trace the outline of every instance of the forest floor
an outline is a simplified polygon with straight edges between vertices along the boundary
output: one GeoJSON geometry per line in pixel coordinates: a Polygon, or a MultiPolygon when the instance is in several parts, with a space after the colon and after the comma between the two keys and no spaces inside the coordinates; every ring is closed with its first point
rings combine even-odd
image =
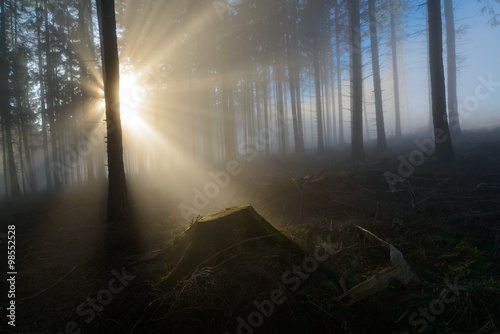
{"type": "MultiPolygon", "coordinates": [[[[154,187],[143,188],[144,182],[130,181],[132,200],[145,249],[141,255],[102,259],[105,240],[105,191],[73,189],[59,195],[46,194],[15,204],[0,204],[1,257],[7,259],[5,238],[8,225],[16,225],[16,327],[0,324],[0,333],[360,333],[500,333],[500,128],[486,132],[467,133],[456,152],[456,163],[438,166],[422,141],[409,138],[391,145],[390,151],[383,155],[367,149],[367,162],[360,164],[348,162],[348,149],[331,149],[321,156],[311,156],[306,159],[273,159],[242,164],[242,172],[230,180],[231,184],[205,208],[204,213],[232,206],[249,204],[280,232],[300,246],[300,250],[281,251],[271,247],[255,251],[250,247],[239,253],[232,250],[218,263],[201,265],[186,278],[168,283],[168,276],[176,267],[168,260],[176,244],[183,241],[187,248],[206,247],[211,241],[187,240],[189,223],[184,221],[179,211],[179,200],[154,187]],[[397,267],[399,274],[386,281],[389,270],[397,267]]],[[[1,279],[2,317],[8,314],[5,296],[10,285],[1,279]]],[[[6,260],[2,260],[0,271],[8,272],[6,260]]]]}

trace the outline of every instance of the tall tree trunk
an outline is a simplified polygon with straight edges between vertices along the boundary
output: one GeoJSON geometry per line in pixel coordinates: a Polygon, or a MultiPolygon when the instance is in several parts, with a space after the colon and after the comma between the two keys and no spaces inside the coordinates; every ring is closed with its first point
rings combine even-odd
{"type": "MultiPolygon", "coordinates": [[[[391,24],[391,44],[392,54],[393,76],[394,91],[395,113],[395,134],[396,138],[401,138],[402,134],[401,125],[400,96],[399,95],[399,79],[398,68],[397,45],[397,32],[396,15],[392,9],[390,14],[391,24]]],[[[391,0],[394,1],[400,1],[398,0],[391,0]]]]}
{"type": "Polygon", "coordinates": [[[265,140],[265,147],[266,157],[270,157],[270,148],[271,132],[269,128],[269,83],[268,66],[265,66],[265,67],[263,71],[263,83],[264,115],[264,127],[267,133],[267,136],[265,140]]]}
{"type": "Polygon", "coordinates": [[[123,159],[122,129],[121,125],[119,91],[119,63],[116,30],[116,25],[114,0],[96,0],[98,8],[103,69],[105,102],[106,106],[107,138],[108,168],[109,189],[108,198],[108,210],[107,214],[108,222],[118,224],[126,222],[128,217],[128,197],[126,180],[123,159]]]}
{"type": "Polygon", "coordinates": [[[376,9],[375,0],[368,0],[370,24],[371,53],[372,57],[372,63],[373,79],[375,103],[377,134],[377,150],[381,151],[385,151],[387,147],[385,129],[383,110],[383,106],[380,73],[379,54],[377,30],[376,9]]]}
{"type": "Polygon", "coordinates": [[[313,48],[314,76],[315,85],[316,105],[317,125],[318,147],[318,152],[319,154],[323,153],[325,148],[324,139],[323,120],[322,111],[321,90],[320,71],[319,54],[318,37],[319,31],[316,18],[316,0],[312,0],[312,4],[311,8],[312,12],[313,36],[312,35],[313,48]]]}
{"type": "MultiPolygon", "coordinates": [[[[20,152],[23,148],[26,159],[26,164],[25,169],[21,165],[21,171],[26,173],[27,178],[31,193],[32,192],[36,191],[36,183],[35,172],[32,159],[32,151],[30,145],[30,137],[31,127],[29,123],[30,108],[27,87],[29,87],[27,61],[23,50],[17,49],[16,52],[13,69],[14,84],[16,95],[16,107],[18,115],[19,127],[18,136],[19,134],[19,138],[20,152]]],[[[24,181],[24,173],[23,176],[24,181]]]]}
{"type": "MultiPolygon", "coordinates": [[[[212,130],[212,108],[208,107],[207,110],[202,117],[203,117],[203,122],[202,127],[203,131],[204,155],[204,161],[211,164],[214,160],[214,150],[212,130]]],[[[210,92],[205,88],[202,93],[201,101],[203,106],[209,106],[210,97],[210,92]]]]}
{"type": "Polygon", "coordinates": [[[438,162],[445,163],[453,161],[454,157],[452,144],[447,117],[446,104],[446,96],[444,72],[443,57],[442,29],[441,6],[440,0],[427,0],[428,11],[429,33],[429,52],[432,92],[432,103],[435,141],[435,146],[436,158],[438,162]]]}
{"type": "Polygon", "coordinates": [[[8,201],[10,192],[8,176],[8,168],[7,153],[5,135],[5,131],[4,120],[2,116],[0,125],[2,132],[2,147],[3,175],[3,179],[5,195],[5,199],[8,201]]]}
{"type": "MultiPolygon", "coordinates": [[[[91,0],[81,0],[79,6],[79,30],[82,50],[86,50],[80,61],[81,107],[82,114],[81,117],[84,123],[83,128],[85,132],[86,136],[90,137],[94,129],[93,124],[93,120],[91,116],[91,105],[92,95],[89,89],[92,84],[90,69],[88,65],[88,62],[95,59],[95,55],[94,44],[91,38],[93,37],[93,31],[91,5],[91,0]]],[[[93,148],[90,140],[85,140],[85,157],[87,180],[87,184],[90,186],[94,185],[96,179],[94,171],[93,148]]]]}
{"type": "Polygon", "coordinates": [[[47,114],[45,102],[46,96],[45,85],[45,81],[43,73],[42,43],[41,38],[41,27],[43,20],[42,14],[43,9],[37,2],[37,40],[38,72],[40,88],[40,110],[42,125],[42,142],[44,157],[44,162],[46,183],[46,187],[49,191],[53,189],[51,174],[49,153],[48,144],[47,114]]]}
{"type": "Polygon", "coordinates": [[[336,102],[335,97],[336,93],[335,88],[335,75],[334,66],[333,55],[332,53],[330,58],[331,64],[330,76],[331,84],[331,88],[330,92],[332,101],[331,100],[332,109],[332,113],[333,119],[332,118],[333,125],[332,123],[333,129],[333,140],[332,144],[336,145],[337,141],[337,129],[336,108],[336,102]]]}
{"type": "Polygon", "coordinates": [[[445,18],[446,22],[447,56],[447,68],[448,84],[447,88],[448,96],[449,121],[451,133],[455,140],[461,137],[461,129],[458,111],[457,86],[457,74],[456,51],[456,42],[454,16],[453,0],[445,0],[444,3],[445,18]]]}
{"type": "MultiPolygon", "coordinates": [[[[304,151],[303,142],[301,143],[300,137],[299,126],[298,112],[297,111],[298,107],[298,102],[301,98],[297,98],[297,92],[295,78],[296,78],[295,71],[298,67],[296,63],[297,62],[295,44],[295,31],[291,28],[292,24],[288,21],[287,28],[288,29],[286,38],[287,44],[287,58],[288,74],[292,113],[293,129],[294,142],[295,148],[295,152],[298,156],[303,155],[304,151]]],[[[294,15],[291,17],[295,17],[294,15]]]]}
{"type": "Polygon", "coordinates": [[[368,114],[367,102],[366,98],[367,96],[365,86],[363,83],[363,110],[364,110],[363,114],[364,120],[364,125],[366,138],[369,142],[371,140],[370,137],[370,132],[368,114]]]}
{"type": "Polygon", "coordinates": [[[279,136],[279,149],[280,155],[286,155],[286,132],[285,113],[284,109],[283,88],[283,79],[281,63],[277,61],[275,65],[276,69],[276,88],[278,111],[277,118],[278,116],[279,136]]]}
{"type": "Polygon", "coordinates": [[[6,141],[8,160],[8,165],[11,188],[11,192],[13,199],[19,199],[21,195],[15,162],[14,157],[11,121],[11,112],[9,86],[8,78],[9,76],[9,67],[7,54],[6,23],[7,18],[5,12],[5,0],[0,0],[0,7],[1,11],[0,15],[0,111],[2,115],[5,136],[4,141],[6,141]]]}
{"type": "Polygon", "coordinates": [[[53,59],[52,61],[51,38],[49,29],[48,8],[48,0],[44,0],[45,38],[45,47],[47,63],[46,65],[47,71],[47,93],[46,97],[47,109],[47,118],[49,123],[51,144],[52,166],[55,189],[60,191],[61,185],[61,181],[60,177],[63,176],[57,171],[61,171],[64,175],[66,166],[59,164],[57,156],[57,133],[55,117],[54,98],[54,68],[53,59]]]}
{"type": "Polygon", "coordinates": [[[295,80],[294,78],[294,84],[296,91],[296,95],[295,93],[297,104],[297,118],[298,130],[299,138],[300,152],[305,153],[304,134],[303,126],[302,107],[302,98],[300,74],[300,69],[299,64],[295,63],[296,68],[294,71],[295,80]]]}
{"type": "MultiPolygon", "coordinates": [[[[431,75],[430,66],[427,67],[428,81],[428,104],[429,110],[428,129],[429,133],[433,133],[433,122],[432,101],[432,92],[431,75]]],[[[428,65],[430,65],[430,47],[429,49],[430,41],[430,33],[429,26],[428,11],[426,11],[427,29],[427,57],[428,65]]]]}
{"type": "Polygon", "coordinates": [[[340,12],[340,0],[337,0],[336,4],[335,13],[336,34],[335,32],[336,45],[337,79],[338,97],[338,102],[339,124],[339,145],[345,145],[344,131],[343,110],[342,82],[342,74],[341,57],[340,36],[341,32],[340,19],[339,10],[340,12]]]}
{"type": "Polygon", "coordinates": [[[235,145],[236,141],[235,134],[235,128],[233,110],[233,103],[232,92],[230,91],[231,87],[230,78],[228,74],[228,70],[223,64],[221,68],[222,73],[221,77],[222,85],[222,107],[223,119],[224,127],[223,125],[224,137],[224,145],[225,157],[226,161],[233,160],[236,156],[236,152],[235,145]]]}
{"type": "Polygon", "coordinates": [[[351,40],[351,108],[352,120],[351,133],[352,137],[351,142],[351,159],[354,161],[361,161],[365,158],[363,138],[363,109],[362,102],[363,98],[362,89],[362,45],[360,29],[360,11],[359,0],[350,0],[350,24],[351,30],[350,34],[351,40]]]}

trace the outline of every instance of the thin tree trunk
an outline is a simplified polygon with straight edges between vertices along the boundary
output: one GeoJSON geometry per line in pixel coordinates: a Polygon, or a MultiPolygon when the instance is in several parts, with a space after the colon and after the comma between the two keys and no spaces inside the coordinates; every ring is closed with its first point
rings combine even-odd
{"type": "Polygon", "coordinates": [[[2,121],[0,125],[2,130],[2,151],[3,171],[4,183],[5,199],[7,200],[9,199],[9,195],[8,172],[8,165],[6,149],[5,130],[4,121],[3,116],[1,119],[2,121]]]}
{"type": "Polygon", "coordinates": [[[11,122],[11,114],[10,97],[8,77],[9,77],[9,67],[7,55],[6,27],[5,0],[0,0],[0,7],[1,11],[0,15],[0,109],[2,113],[2,117],[4,126],[4,135],[5,133],[4,141],[6,141],[8,160],[8,165],[11,188],[11,192],[13,199],[19,199],[21,195],[15,162],[14,157],[11,122]]]}
{"type": "Polygon", "coordinates": [[[362,102],[363,98],[362,89],[362,49],[360,27],[360,15],[359,0],[351,0],[350,5],[351,47],[351,100],[352,126],[351,131],[352,139],[351,143],[352,147],[351,154],[351,159],[354,161],[361,161],[365,158],[363,138],[363,111],[362,102]]]}
{"type": "Polygon", "coordinates": [[[290,23],[286,26],[288,27],[287,40],[288,47],[287,48],[287,60],[288,72],[289,86],[291,102],[292,115],[293,129],[293,134],[294,140],[295,152],[298,156],[303,154],[303,147],[301,146],[297,112],[297,102],[295,82],[295,74],[294,72],[296,67],[295,62],[296,61],[295,54],[292,55],[292,49],[295,50],[291,36],[291,32],[290,23]]]}
{"type": "Polygon", "coordinates": [[[333,125],[332,123],[333,129],[333,142],[334,146],[337,142],[337,124],[336,113],[335,88],[335,76],[334,69],[333,54],[330,59],[331,63],[330,77],[331,83],[331,92],[330,90],[331,96],[332,113],[333,119],[332,118],[333,125]]]}
{"type": "Polygon", "coordinates": [[[446,22],[447,56],[447,68],[448,84],[447,88],[448,96],[449,121],[451,133],[455,140],[461,137],[461,128],[458,111],[457,84],[457,73],[456,50],[456,42],[454,16],[453,0],[445,0],[444,3],[445,18],[446,22]]]}
{"type": "Polygon", "coordinates": [[[370,137],[370,132],[368,115],[367,100],[366,101],[367,97],[365,86],[363,83],[363,105],[364,113],[363,111],[364,117],[364,125],[366,138],[369,142],[371,140],[370,137]]]}
{"type": "Polygon", "coordinates": [[[226,161],[236,158],[236,153],[235,144],[236,140],[234,131],[235,131],[233,119],[233,102],[232,93],[230,90],[230,81],[229,76],[227,73],[227,69],[223,66],[221,69],[222,73],[221,77],[222,83],[222,102],[223,118],[224,128],[223,126],[224,136],[225,157],[226,161]]]}
{"type": "Polygon", "coordinates": [[[339,16],[340,5],[339,0],[337,0],[336,4],[335,15],[335,19],[337,30],[335,35],[336,41],[336,51],[337,73],[338,102],[339,124],[339,145],[345,145],[344,131],[343,110],[342,82],[342,72],[341,59],[340,36],[340,14],[339,16]]]}
{"type": "Polygon", "coordinates": [[[391,17],[391,45],[392,53],[393,75],[394,92],[395,110],[395,134],[396,138],[401,138],[402,135],[401,124],[400,97],[399,94],[399,79],[398,68],[397,45],[397,35],[396,31],[397,27],[396,22],[396,16],[393,10],[391,10],[390,19],[391,17]]]}
{"type": "Polygon", "coordinates": [[[46,95],[45,88],[45,81],[43,73],[42,43],[41,40],[41,27],[43,19],[42,16],[42,8],[37,2],[37,45],[38,53],[37,51],[38,61],[38,72],[40,88],[40,110],[42,125],[42,142],[44,157],[45,176],[46,182],[46,187],[49,191],[53,189],[50,167],[50,162],[48,144],[47,114],[45,102],[46,95]]]}
{"type": "Polygon", "coordinates": [[[319,154],[323,153],[325,148],[324,140],[323,121],[322,113],[321,90],[320,74],[319,53],[319,48],[317,38],[319,31],[316,21],[316,1],[318,0],[313,0],[311,9],[312,11],[312,22],[314,26],[312,39],[313,45],[314,77],[315,85],[316,105],[317,123],[318,151],[319,154]]]}
{"type": "Polygon", "coordinates": [[[297,119],[299,139],[299,144],[300,152],[305,153],[304,136],[303,124],[302,109],[302,100],[301,83],[299,69],[299,65],[295,63],[296,67],[294,71],[295,78],[294,81],[294,85],[296,90],[297,112],[297,119]]]}
{"type": "Polygon", "coordinates": [[[439,0],[428,0],[427,4],[428,8],[429,36],[429,53],[432,90],[432,103],[435,141],[435,146],[436,158],[438,162],[445,163],[453,161],[454,157],[452,144],[447,117],[446,104],[446,95],[443,60],[442,26],[441,9],[441,5],[439,0]]]}
{"type": "Polygon", "coordinates": [[[286,129],[285,120],[284,107],[283,90],[283,86],[282,71],[281,64],[277,62],[276,65],[277,93],[276,91],[277,96],[278,108],[278,115],[277,113],[279,128],[279,149],[280,155],[286,155],[286,138],[285,127],[286,129]]]}
{"type": "Polygon", "coordinates": [[[383,105],[380,73],[379,54],[377,30],[376,9],[375,0],[368,0],[370,24],[371,51],[372,59],[373,82],[374,88],[377,133],[377,150],[381,151],[385,151],[387,147],[385,129],[383,110],[383,105]]]}
{"type": "MultiPolygon", "coordinates": [[[[90,87],[92,83],[88,63],[89,62],[95,59],[94,43],[91,39],[93,29],[91,15],[91,0],[81,0],[79,8],[79,27],[82,50],[85,50],[83,58],[80,62],[81,97],[81,107],[82,113],[81,117],[83,121],[83,128],[87,136],[90,137],[93,131],[93,121],[91,117],[91,101],[92,97],[88,87],[90,87]]],[[[90,186],[94,185],[96,179],[94,171],[93,149],[92,144],[89,140],[85,140],[85,159],[87,180],[87,184],[90,186]]]]}
{"type": "Polygon", "coordinates": [[[61,189],[61,185],[60,174],[56,173],[59,169],[64,175],[65,171],[60,169],[66,166],[59,166],[57,156],[57,132],[55,119],[54,100],[54,75],[53,71],[54,67],[52,59],[51,46],[51,39],[49,30],[48,11],[48,0],[44,0],[45,9],[44,13],[45,25],[45,47],[47,63],[46,65],[47,71],[47,93],[46,97],[48,122],[49,123],[51,144],[52,166],[55,187],[56,191],[61,189]]]}
{"type": "Polygon", "coordinates": [[[265,147],[266,157],[270,157],[270,148],[271,132],[269,128],[269,86],[268,71],[268,67],[266,66],[264,70],[263,77],[264,75],[263,82],[263,88],[264,110],[264,127],[267,133],[267,136],[265,142],[265,147]]]}

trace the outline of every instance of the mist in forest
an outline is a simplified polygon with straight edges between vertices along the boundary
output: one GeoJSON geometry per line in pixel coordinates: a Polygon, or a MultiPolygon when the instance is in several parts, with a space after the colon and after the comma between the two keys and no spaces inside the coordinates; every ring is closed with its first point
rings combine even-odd
{"type": "MultiPolygon", "coordinates": [[[[348,151],[351,140],[351,58],[352,51],[349,6],[347,1],[259,1],[255,0],[223,1],[150,1],[116,1],[117,29],[120,64],[120,97],[125,171],[128,177],[145,189],[155,189],[176,199],[184,218],[192,218],[211,197],[218,198],[220,206],[234,204],[231,199],[221,200],[218,195],[235,196],[226,188],[248,163],[289,157],[319,155],[336,159],[336,153],[348,151]],[[189,201],[198,199],[199,209],[189,201]]],[[[10,201],[29,194],[105,182],[107,174],[105,105],[96,7],[92,2],[64,0],[64,5],[43,1],[25,4],[5,0],[2,9],[4,36],[2,47],[4,66],[3,79],[8,98],[3,102],[0,192],[2,199],[10,201]]],[[[432,138],[432,114],[426,7],[414,1],[376,1],[374,10],[363,0],[360,7],[359,51],[362,57],[362,132],[366,150],[374,149],[381,134],[376,116],[371,25],[376,27],[384,132],[389,149],[402,138],[432,138]]],[[[494,3],[453,1],[453,34],[456,41],[456,89],[460,131],[496,127],[500,122],[500,68],[497,61],[500,45],[494,3]]],[[[449,22],[443,9],[443,51],[446,85],[449,79],[447,32],[449,22]]]]}
{"type": "Polygon", "coordinates": [[[500,287],[500,62],[500,0],[31,0],[0,0],[0,244],[1,270],[9,276],[2,284],[2,311],[9,320],[2,333],[387,333],[499,333],[500,287]]]}

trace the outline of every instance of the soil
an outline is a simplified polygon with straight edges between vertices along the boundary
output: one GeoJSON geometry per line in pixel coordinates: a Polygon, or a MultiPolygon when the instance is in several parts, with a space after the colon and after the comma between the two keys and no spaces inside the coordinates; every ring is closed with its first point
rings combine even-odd
{"type": "MultiPolygon", "coordinates": [[[[76,187],[59,194],[38,194],[17,203],[5,203],[0,206],[0,233],[6,234],[9,225],[16,225],[16,327],[1,325],[0,332],[9,333],[419,333],[500,333],[500,133],[499,129],[486,132],[467,132],[455,152],[457,162],[444,166],[436,163],[432,154],[427,154],[413,137],[391,144],[391,150],[383,154],[368,149],[365,163],[348,162],[349,148],[331,148],[322,156],[259,159],[241,163],[242,173],[231,178],[231,184],[202,211],[203,216],[187,222],[179,211],[179,199],[158,188],[145,186],[143,180],[130,179],[131,203],[140,233],[133,236],[141,240],[142,251],[132,255],[124,251],[111,257],[106,254],[105,188],[76,187]],[[362,232],[360,226],[398,250],[418,279],[407,283],[396,279],[350,306],[348,298],[339,298],[346,292],[373,277],[392,265],[390,248],[362,232]]],[[[6,280],[1,280],[1,291],[4,296],[10,287],[6,280]]],[[[2,258],[7,259],[6,240],[2,235],[2,258]]],[[[2,260],[1,271],[7,273],[7,262],[2,260]]],[[[7,300],[2,298],[2,309],[6,314],[7,300]]]]}

